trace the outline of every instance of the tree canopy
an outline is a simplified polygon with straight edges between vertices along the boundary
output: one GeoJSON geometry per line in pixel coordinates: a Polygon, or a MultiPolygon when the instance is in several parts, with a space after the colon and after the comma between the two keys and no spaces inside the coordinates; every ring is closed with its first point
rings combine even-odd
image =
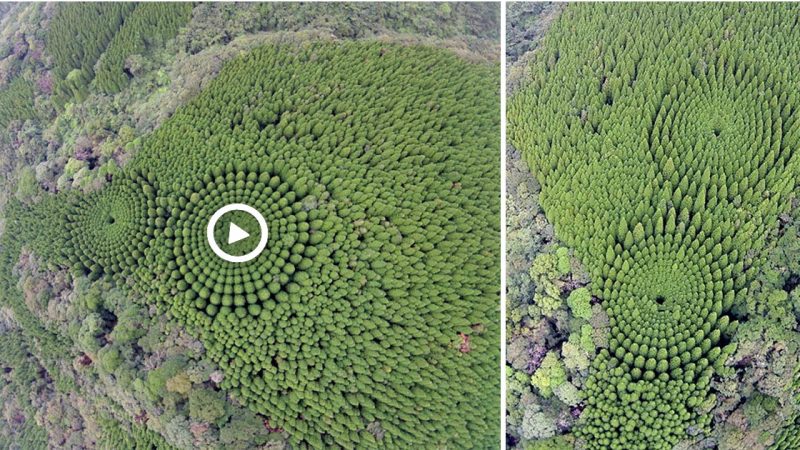
{"type": "Polygon", "coordinates": [[[668,449],[684,438],[688,427],[705,428],[712,418],[697,407],[707,401],[712,376],[724,370],[723,364],[734,348],[728,341],[737,323],[729,314],[733,301],[745,295],[779,213],[788,210],[798,175],[800,131],[798,91],[800,79],[792,65],[800,53],[800,30],[797,5],[662,5],[589,4],[568,6],[547,34],[529,67],[533,78],[509,102],[509,135],[542,185],[541,202],[560,239],[571,247],[592,273],[593,294],[601,298],[612,326],[608,349],[602,349],[593,362],[585,393],[586,405],[579,434],[591,449],[668,449]]]}
{"type": "Polygon", "coordinates": [[[200,337],[209,357],[226,372],[221,385],[286,432],[300,448],[407,448],[422,447],[485,448],[498,442],[499,382],[497,375],[499,327],[499,81],[494,67],[464,61],[444,50],[363,42],[328,44],[314,43],[262,47],[231,61],[205,90],[145,140],[132,161],[104,189],[90,195],[60,194],[29,208],[14,204],[5,236],[14,235],[54,263],[133,287],[200,337]],[[270,237],[265,252],[241,265],[216,258],[206,241],[205,228],[212,213],[227,203],[246,203],[261,211],[269,225],[270,237]]]}

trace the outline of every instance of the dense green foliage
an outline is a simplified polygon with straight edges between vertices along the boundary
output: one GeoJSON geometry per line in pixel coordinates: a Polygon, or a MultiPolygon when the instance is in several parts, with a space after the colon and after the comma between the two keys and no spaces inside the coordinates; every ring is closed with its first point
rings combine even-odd
{"type": "MultiPolygon", "coordinates": [[[[223,385],[277,427],[286,430],[297,445],[324,448],[448,446],[458,448],[485,448],[496,444],[499,383],[497,373],[499,245],[498,82],[494,68],[465,62],[441,50],[367,43],[263,47],[230,62],[209,87],[143,142],[143,148],[108,188],[84,198],[61,197],[9,215],[9,232],[52,261],[129,283],[200,336],[211,359],[226,371],[223,385]],[[204,237],[207,219],[220,205],[243,202],[260,209],[270,226],[268,250],[245,264],[228,263],[214,256],[204,237]]],[[[101,354],[101,367],[112,372],[120,362],[110,349],[101,354]]]]}
{"type": "Polygon", "coordinates": [[[98,448],[140,450],[172,450],[175,448],[169,445],[159,434],[152,431],[141,425],[134,424],[128,429],[122,424],[113,419],[108,418],[99,420],[102,430],[102,437],[98,444],[98,448]]]}
{"type": "Polygon", "coordinates": [[[127,85],[129,78],[126,72],[126,58],[134,54],[140,54],[151,48],[163,45],[165,41],[175,36],[179,28],[187,22],[191,14],[192,4],[188,2],[167,3],[148,2],[138,4],[134,10],[126,17],[118,32],[109,43],[108,47],[99,59],[96,75],[96,82],[100,90],[110,94],[118,92],[127,85]]]}
{"type": "MultiPolygon", "coordinates": [[[[800,414],[795,413],[795,418],[786,426],[781,429],[775,438],[773,445],[770,447],[770,450],[794,450],[800,448],[800,414]]],[[[791,380],[791,389],[795,401],[800,401],[800,371],[796,371],[791,380]]]]}
{"type": "Polygon", "coordinates": [[[770,447],[770,450],[795,450],[800,448],[800,425],[796,424],[784,429],[777,437],[774,445],[770,447]]]}
{"type": "Polygon", "coordinates": [[[0,89],[0,128],[5,128],[11,120],[23,120],[35,117],[35,113],[33,101],[34,96],[32,84],[21,77],[17,77],[6,86],[0,89]]]}
{"type": "MultiPolygon", "coordinates": [[[[14,362],[0,374],[0,448],[128,448],[133,443],[107,442],[103,418],[115,418],[124,434],[148,429],[176,448],[277,449],[289,447],[289,436],[271,411],[253,412],[238,391],[222,387],[232,376],[210,360],[205,346],[170,314],[165,314],[127,286],[139,278],[140,263],[131,274],[127,262],[120,270],[93,263],[92,257],[126,261],[140,250],[134,217],[136,190],[124,201],[126,185],[136,180],[138,171],[120,171],[141,148],[147,136],[210,84],[227,61],[260,46],[280,42],[305,42],[314,38],[333,40],[381,35],[381,39],[449,48],[474,61],[497,60],[499,9],[496,4],[369,4],[355,5],[204,3],[192,3],[192,17],[171,40],[151,41],[158,31],[149,24],[142,31],[146,48],[124,58],[123,70],[130,80],[118,94],[105,96],[94,75],[82,81],[77,62],[60,75],[55,72],[53,49],[73,47],[76,62],[90,46],[70,45],[93,35],[88,44],[101,44],[88,69],[96,69],[114,47],[123,48],[123,26],[130,30],[135,3],[117,20],[82,21],[80,8],[92,19],[107,5],[78,5],[72,14],[71,29],[54,42],[50,24],[66,25],[61,11],[74,6],[39,3],[0,4],[0,76],[4,90],[13,79],[24,79],[31,93],[18,98],[35,107],[33,120],[11,120],[0,135],[0,227],[1,232],[0,336],[15,335],[14,339],[2,340],[3,349],[26,355],[26,366],[14,362]],[[79,246],[97,239],[104,243],[97,249],[83,247],[81,252],[63,251],[65,241],[79,246]],[[207,416],[203,400],[211,399],[216,414],[207,416]],[[96,228],[96,220],[106,224],[112,216],[117,226],[96,228]],[[79,211],[86,206],[98,215],[89,217],[79,211]],[[81,193],[96,192],[111,182],[108,189],[82,198],[81,193]],[[66,77],[76,83],[70,88],[64,84],[66,77]],[[109,26],[109,35],[95,32],[109,26]]],[[[387,434],[377,419],[366,427],[378,439],[387,434]]]]}
{"type": "Polygon", "coordinates": [[[399,34],[450,39],[458,37],[466,37],[467,44],[483,46],[482,40],[498,45],[500,32],[500,9],[496,3],[488,2],[276,2],[241,3],[207,2],[196,6],[193,22],[196,27],[187,33],[184,50],[193,54],[215,43],[224,42],[246,31],[251,33],[278,31],[321,30],[343,39],[367,38],[383,35],[399,34]],[[207,16],[217,20],[204,21],[207,16]]]}
{"type": "Polygon", "coordinates": [[[0,435],[0,447],[9,449],[18,448],[28,450],[44,450],[48,448],[47,443],[47,434],[45,429],[28,420],[12,435],[8,436],[4,435],[0,435]]]}
{"type": "Polygon", "coordinates": [[[510,102],[509,126],[512,143],[521,150],[542,186],[541,202],[560,239],[573,248],[592,275],[593,294],[601,298],[611,324],[610,346],[595,357],[585,391],[586,405],[579,434],[591,449],[669,449],[686,436],[687,426],[706,428],[711,418],[697,407],[708,403],[711,377],[725,372],[723,364],[735,348],[727,342],[736,327],[729,314],[733,304],[742,300],[761,260],[760,255],[781,212],[787,210],[798,175],[800,131],[797,93],[800,79],[787,62],[798,58],[800,35],[795,5],[725,5],[689,6],[597,4],[569,6],[548,34],[530,67],[532,79],[510,102]]]}
{"type": "MultiPolygon", "coordinates": [[[[3,374],[0,378],[0,390],[7,391],[21,392],[36,382],[39,368],[29,351],[22,334],[17,330],[5,330],[0,336],[0,368],[3,374]]],[[[47,449],[47,436],[44,430],[33,421],[33,409],[27,405],[22,406],[27,406],[24,410],[23,423],[8,423],[21,421],[19,417],[5,417],[0,420],[0,424],[5,432],[11,429],[11,433],[0,433],[0,448],[12,448],[12,444],[17,444],[26,449],[47,449]]]]}
{"type": "Polygon", "coordinates": [[[56,95],[62,103],[73,97],[81,98],[87,94],[86,86],[94,79],[94,66],[122,25],[125,17],[136,8],[136,3],[129,2],[109,3],[99,3],[78,2],[59,5],[47,31],[47,50],[54,60],[54,73],[59,81],[56,90],[56,95]]]}
{"type": "Polygon", "coordinates": [[[22,247],[23,243],[45,259],[58,263],[65,263],[63,256],[65,252],[65,245],[69,237],[66,225],[67,215],[74,201],[74,196],[67,194],[57,196],[47,196],[34,208],[29,208],[21,202],[13,200],[6,205],[6,216],[13,219],[7,226],[7,230],[20,233],[19,239],[12,239],[9,232],[4,233],[5,246],[2,253],[4,268],[8,270],[3,274],[8,277],[8,289],[13,292],[14,282],[10,274],[11,270],[17,262],[18,254],[22,247]]]}
{"type": "Polygon", "coordinates": [[[81,2],[59,5],[47,33],[47,49],[54,59],[54,72],[58,81],[55,94],[56,102],[61,105],[72,98],[81,100],[87,95],[89,84],[94,80],[101,91],[107,93],[117,93],[128,84],[130,75],[127,71],[126,60],[131,55],[140,54],[163,45],[169,39],[175,36],[181,26],[185,25],[191,16],[192,4],[188,2],[170,3],[147,2],[143,3],[126,2],[105,4],[81,2]]]}
{"type": "Polygon", "coordinates": [[[76,3],[59,5],[56,13],[48,28],[48,47],[54,60],[54,69],[58,78],[64,78],[74,69],[85,70],[91,73],[94,65],[123,22],[127,14],[135,8],[136,4],[131,2],[113,3],[76,3]]]}
{"type": "Polygon", "coordinates": [[[163,226],[163,220],[157,220],[156,190],[145,176],[129,172],[127,177],[122,178],[108,188],[76,200],[74,205],[70,205],[66,219],[66,230],[69,234],[68,239],[60,248],[65,249],[70,262],[94,274],[116,274],[129,275],[139,262],[143,262],[143,253],[148,247],[159,225],[163,226]]]}
{"type": "MultiPolygon", "coordinates": [[[[32,214],[17,201],[13,201],[6,206],[6,213],[11,217],[20,217],[19,221],[10,226],[11,233],[4,233],[0,241],[0,296],[6,306],[10,307],[22,331],[23,338],[19,340],[21,346],[24,342],[35,343],[39,361],[62,390],[66,390],[72,387],[73,381],[66,377],[62,377],[58,365],[59,360],[69,353],[67,341],[61,335],[45,326],[37,316],[26,306],[23,294],[17,287],[17,280],[14,276],[16,265],[25,239],[32,247],[39,246],[44,249],[52,248],[45,241],[55,235],[62,235],[58,228],[63,227],[62,216],[56,212],[65,210],[53,196],[50,201],[46,202],[44,208],[39,208],[32,214]],[[39,234],[38,230],[42,225],[49,230],[53,230],[55,234],[45,233],[39,234]],[[19,227],[28,230],[18,236],[13,232],[19,227]]],[[[64,242],[60,238],[54,241],[64,242]]]]}

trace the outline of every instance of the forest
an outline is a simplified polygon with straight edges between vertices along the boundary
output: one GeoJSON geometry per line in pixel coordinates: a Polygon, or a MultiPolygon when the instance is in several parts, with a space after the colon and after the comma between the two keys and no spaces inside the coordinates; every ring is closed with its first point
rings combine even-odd
{"type": "Polygon", "coordinates": [[[499,6],[486,4],[373,4],[341,6],[306,4],[71,3],[0,6],[0,32],[7,46],[0,49],[0,168],[6,176],[0,187],[0,368],[0,448],[242,449],[337,448],[493,448],[500,439],[500,333],[499,6]],[[216,257],[204,239],[208,215],[229,202],[256,206],[270,225],[267,249],[253,260],[236,265],[216,257]]]}
{"type": "Polygon", "coordinates": [[[800,289],[800,233],[797,191],[800,135],[800,77],[791,65],[800,52],[799,8],[792,4],[568,4],[553,17],[524,7],[517,10],[519,33],[542,38],[525,46],[532,50],[515,65],[520,82],[509,99],[508,130],[513,151],[509,160],[509,212],[508,435],[509,447],[527,449],[799,449],[800,385],[800,289]]]}

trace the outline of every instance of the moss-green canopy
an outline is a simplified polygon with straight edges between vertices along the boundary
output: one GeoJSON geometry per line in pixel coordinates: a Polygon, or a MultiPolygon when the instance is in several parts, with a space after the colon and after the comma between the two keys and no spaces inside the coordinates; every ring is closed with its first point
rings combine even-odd
{"type": "Polygon", "coordinates": [[[725,337],[735,328],[727,312],[737,297],[745,295],[760,253],[780,211],[787,209],[798,176],[800,132],[799,76],[790,64],[800,56],[800,32],[796,5],[596,5],[570,5],[550,30],[530,67],[532,79],[509,103],[509,134],[542,184],[541,201],[561,240],[571,245],[593,274],[593,287],[608,312],[611,327],[610,346],[596,358],[586,388],[587,405],[579,432],[592,449],[669,449],[686,436],[687,426],[705,426],[711,419],[694,408],[706,401],[712,376],[733,349],[725,337]]]}
{"type": "Polygon", "coordinates": [[[69,259],[85,270],[131,283],[203,339],[208,355],[226,371],[223,385],[276,426],[287,430],[299,448],[488,448],[498,444],[499,384],[497,373],[499,353],[499,87],[496,68],[469,63],[441,50],[370,43],[338,43],[263,47],[230,62],[208,88],[144,141],[142,149],[107,189],[77,201],[60,216],[69,223],[69,259]],[[207,221],[220,206],[243,202],[262,212],[271,233],[265,252],[247,263],[230,263],[215,257],[206,240],[207,221]]]}

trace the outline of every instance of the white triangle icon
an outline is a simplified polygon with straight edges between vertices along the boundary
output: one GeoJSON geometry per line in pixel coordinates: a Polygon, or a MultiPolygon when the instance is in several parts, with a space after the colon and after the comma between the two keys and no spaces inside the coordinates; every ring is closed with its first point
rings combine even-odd
{"type": "Polygon", "coordinates": [[[228,244],[232,244],[239,241],[245,239],[251,235],[232,222],[230,224],[228,240],[228,244]]]}

